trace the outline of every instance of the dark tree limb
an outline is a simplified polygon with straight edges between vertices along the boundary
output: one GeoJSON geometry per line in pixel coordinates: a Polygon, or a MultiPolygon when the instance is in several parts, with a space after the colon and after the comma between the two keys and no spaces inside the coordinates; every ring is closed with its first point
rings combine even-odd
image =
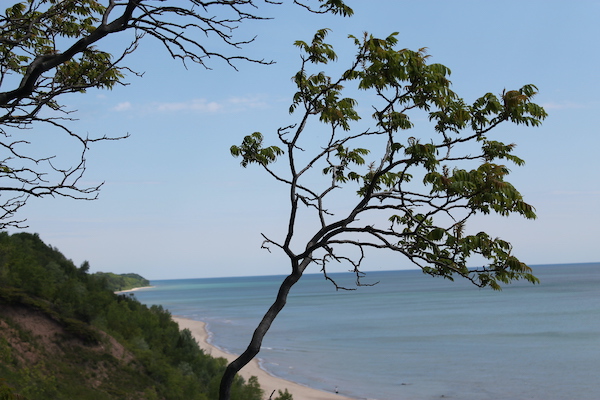
{"type": "Polygon", "coordinates": [[[512,154],[514,146],[486,138],[487,133],[504,121],[536,126],[547,116],[543,109],[530,101],[536,91],[534,85],[527,85],[502,100],[489,93],[469,105],[450,90],[449,69],[439,64],[427,65],[425,51],[396,50],[396,33],[382,40],[365,34],[363,38],[352,37],[358,50],[356,58],[336,80],[322,72],[309,74],[307,68],[314,63],[320,72],[322,65],[337,59],[332,47],[323,42],[328,30],[317,31],[311,43],[295,42],[305,54],[299,71],[294,77],[298,90],[289,111],[298,113],[300,122],[277,130],[277,136],[287,151],[284,169],[277,169],[274,162],[286,152],[275,146],[263,146],[263,135],[257,132],[245,137],[241,146],[232,146],[231,154],[242,158],[242,167],[255,162],[278,181],[288,185],[290,209],[287,232],[282,242],[276,242],[263,234],[266,243],[282,250],[289,258],[292,272],[282,283],[277,298],[255,331],[248,349],[230,365],[222,382],[220,400],[227,400],[233,376],[259,352],[262,340],[274,319],[284,306],[289,291],[310,263],[318,265],[325,278],[338,289],[350,289],[338,284],[328,272],[327,266],[333,261],[347,267],[356,277],[356,285],[361,287],[362,269],[368,250],[387,251],[393,261],[399,255],[430,275],[451,279],[462,277],[479,287],[501,288],[499,284],[521,279],[536,283],[530,268],[513,256],[511,244],[482,232],[466,234],[466,224],[473,215],[494,212],[504,216],[515,213],[528,218],[536,218],[533,209],[505,178],[510,171],[497,160],[507,160],[519,165],[524,162],[512,154]],[[360,118],[354,108],[356,101],[343,97],[343,88],[352,83],[384,100],[372,114],[374,127],[354,132],[352,123],[360,118]],[[436,124],[434,133],[422,140],[406,134],[414,126],[406,113],[413,110],[425,111],[436,124]],[[314,118],[328,126],[330,134],[322,143],[314,144],[315,139],[307,127],[314,118]],[[345,190],[359,196],[345,208],[338,204],[336,195],[345,190]],[[303,228],[314,232],[304,247],[295,232],[302,223],[303,228]],[[482,256],[488,263],[475,268],[466,265],[472,256],[482,256]],[[470,170],[462,168],[463,164],[476,165],[470,170]],[[310,172],[323,171],[321,178],[310,172]],[[309,156],[299,156],[298,152],[307,152],[309,156]],[[375,160],[367,164],[367,155],[375,160]]]}
{"type": "MultiPolygon", "coordinates": [[[[10,226],[22,227],[22,221],[11,220],[17,210],[24,206],[28,197],[58,196],[90,200],[95,199],[101,186],[79,187],[80,178],[86,167],[85,154],[91,144],[98,141],[123,139],[129,135],[90,137],[69,130],[72,110],[68,110],[58,102],[63,94],[84,92],[89,89],[109,89],[117,85],[127,85],[123,80],[127,72],[140,75],[123,64],[128,56],[135,51],[142,38],[153,38],[161,44],[168,56],[186,63],[190,62],[209,68],[208,60],[217,59],[236,69],[238,61],[267,64],[272,62],[239,53],[256,38],[252,36],[244,37],[237,30],[243,22],[270,19],[263,15],[257,3],[280,4],[269,0],[184,0],[177,2],[146,0],[32,0],[28,2],[18,2],[0,15],[0,229],[10,226]],[[34,156],[35,140],[25,141],[18,138],[22,131],[36,129],[44,124],[62,131],[81,144],[81,153],[71,168],[59,168],[56,155],[34,156]],[[120,53],[110,54],[101,49],[106,37],[124,34],[130,32],[120,53]],[[22,193],[16,197],[10,193],[22,193]]],[[[349,15],[352,11],[340,0],[317,0],[321,11],[349,15]]]]}

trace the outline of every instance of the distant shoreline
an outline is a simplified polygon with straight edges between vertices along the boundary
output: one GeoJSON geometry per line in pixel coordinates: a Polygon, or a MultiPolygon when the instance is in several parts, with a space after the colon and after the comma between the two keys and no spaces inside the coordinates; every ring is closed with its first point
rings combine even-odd
{"type": "Polygon", "coordinates": [[[156,286],[145,286],[143,287],[138,287],[130,289],[120,291],[116,291],[113,293],[118,294],[119,294],[131,292],[137,291],[141,289],[153,288],[156,286]]]}
{"type": "MultiPolygon", "coordinates": [[[[358,399],[348,397],[330,392],[312,388],[281,378],[276,377],[261,369],[256,358],[241,370],[239,374],[247,381],[252,376],[256,376],[267,397],[274,391],[280,390],[283,392],[286,388],[293,396],[295,400],[356,400],[358,399]]],[[[237,356],[223,351],[216,347],[208,343],[208,333],[204,322],[175,316],[171,318],[179,324],[180,329],[189,329],[193,336],[205,353],[215,357],[221,357],[227,359],[229,363],[234,360],[237,356]]]]}

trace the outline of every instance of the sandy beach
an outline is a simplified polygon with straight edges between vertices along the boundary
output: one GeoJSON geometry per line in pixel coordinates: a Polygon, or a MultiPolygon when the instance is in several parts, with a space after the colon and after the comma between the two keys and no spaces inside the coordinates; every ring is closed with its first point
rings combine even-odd
{"type": "MultiPolygon", "coordinates": [[[[357,400],[352,398],[347,397],[337,394],[311,388],[283,379],[272,376],[260,368],[256,359],[240,370],[240,375],[247,380],[252,376],[256,376],[259,380],[261,386],[268,398],[272,391],[283,390],[287,389],[293,396],[295,400],[357,400]]],[[[208,335],[203,322],[173,316],[173,320],[179,324],[180,329],[189,329],[203,350],[214,357],[222,357],[231,362],[236,356],[222,351],[207,342],[208,335]]]]}
{"type": "Polygon", "coordinates": [[[141,289],[153,288],[156,286],[147,286],[143,287],[138,287],[126,290],[113,292],[116,294],[120,294],[132,292],[137,291],[141,289]]]}

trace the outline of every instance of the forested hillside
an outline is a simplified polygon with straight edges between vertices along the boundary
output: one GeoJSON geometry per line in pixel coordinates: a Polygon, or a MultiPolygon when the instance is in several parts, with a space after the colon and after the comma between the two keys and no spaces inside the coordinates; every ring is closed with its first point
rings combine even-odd
{"type": "MultiPolygon", "coordinates": [[[[226,363],[224,359],[216,359],[204,354],[188,330],[180,331],[168,311],[159,306],[146,307],[130,296],[114,294],[105,276],[87,273],[90,265],[86,262],[79,268],[56,249],[44,244],[37,234],[20,233],[11,235],[0,231],[0,398],[73,400],[134,399],[166,399],[205,400],[217,398],[218,384],[226,363]]],[[[235,384],[234,398],[240,400],[258,400],[264,397],[257,380],[252,379],[246,383],[240,377],[235,384]]]]}
{"type": "Polygon", "coordinates": [[[94,276],[105,280],[108,289],[114,291],[121,291],[128,290],[133,288],[144,287],[150,286],[150,281],[137,274],[132,273],[124,274],[116,274],[108,272],[98,272],[93,274],[94,276]]]}

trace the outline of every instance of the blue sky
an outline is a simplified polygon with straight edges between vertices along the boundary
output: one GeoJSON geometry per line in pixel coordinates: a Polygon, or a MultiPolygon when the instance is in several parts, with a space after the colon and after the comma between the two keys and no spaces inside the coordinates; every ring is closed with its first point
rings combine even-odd
{"type": "MultiPolygon", "coordinates": [[[[256,41],[245,48],[245,55],[277,61],[271,67],[238,62],[238,72],[217,60],[209,61],[210,71],[194,64],[185,68],[149,37],[127,63],[144,77],[127,76],[128,86],[66,97],[63,102],[78,111],[72,127],[92,135],[132,135],[127,140],[95,144],[88,156],[87,183],[106,182],[98,200],[89,203],[57,198],[32,199],[19,216],[28,219],[29,232],[38,232],[44,241],[56,247],[77,264],[89,260],[92,271],[135,272],[151,279],[287,274],[288,266],[282,255],[261,250],[261,232],[276,237],[284,230],[287,217],[284,187],[273,182],[257,168],[244,169],[229,154],[229,147],[256,130],[272,138],[277,128],[294,122],[287,112],[294,89],[290,78],[299,68],[299,50],[292,45],[295,40],[310,40],[317,28],[332,28],[329,39],[338,52],[340,66],[348,62],[353,50],[348,34],[360,35],[364,30],[381,37],[399,31],[399,46],[416,49],[427,46],[432,62],[442,63],[452,69],[453,90],[470,102],[486,92],[497,93],[533,82],[540,90],[535,102],[544,106],[550,115],[540,128],[503,127],[497,131],[505,141],[518,144],[516,154],[527,161],[525,167],[513,167],[510,180],[537,210],[538,219],[488,217],[474,222],[492,234],[513,242],[516,255],[529,264],[597,262],[600,191],[600,141],[597,118],[600,112],[599,1],[447,1],[347,0],[356,12],[352,18],[312,15],[293,5],[267,6],[264,10],[273,20],[247,23],[239,29],[243,38],[258,35],[256,41]]],[[[365,266],[367,270],[412,268],[408,261],[376,253],[365,266]]],[[[67,149],[50,133],[44,146],[55,146],[57,154],[67,149]]],[[[432,131],[416,124],[411,135],[426,138],[432,131]]]]}

